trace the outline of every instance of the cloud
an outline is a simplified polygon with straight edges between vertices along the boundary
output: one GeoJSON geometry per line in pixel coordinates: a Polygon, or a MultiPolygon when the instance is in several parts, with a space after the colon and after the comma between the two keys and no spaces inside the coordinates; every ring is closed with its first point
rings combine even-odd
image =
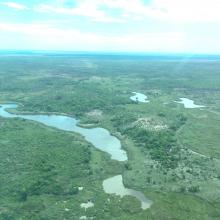
{"type": "MultiPolygon", "coordinates": [[[[0,48],[13,47],[23,49],[41,49],[64,50],[75,50],[98,51],[102,50],[115,51],[143,51],[148,52],[152,51],[161,52],[183,52],[187,51],[208,52],[220,52],[220,46],[218,43],[220,36],[219,26],[220,20],[220,0],[152,0],[147,2],[142,0],[55,0],[47,0],[46,3],[33,6],[28,8],[34,12],[39,12],[34,16],[24,15],[28,17],[16,19],[25,23],[4,23],[0,21],[0,48]],[[84,17],[96,22],[115,23],[121,23],[128,22],[124,25],[111,25],[109,30],[107,26],[101,26],[94,23],[92,27],[88,27],[89,24],[82,19],[74,19],[74,24],[71,16],[77,16],[84,17]],[[71,27],[79,27],[80,31],[71,27]],[[32,23],[27,20],[32,18],[32,23]],[[137,27],[134,21],[138,22],[137,27]],[[47,14],[37,14],[39,13],[49,13],[47,14]]],[[[4,21],[12,21],[9,16],[5,15],[4,21]]],[[[0,3],[9,6],[14,7],[11,2],[0,3]]],[[[15,6],[21,10],[27,8],[26,6],[20,7],[15,6]]]]}
{"type": "Polygon", "coordinates": [[[37,6],[36,9],[40,12],[50,12],[69,15],[77,15],[89,17],[96,21],[105,22],[124,22],[128,20],[134,20],[139,21],[144,20],[149,18],[153,19],[162,20],[173,22],[220,22],[220,1],[218,0],[153,0],[148,3],[144,3],[144,0],[80,0],[76,0],[76,6],[72,8],[68,8],[64,6],[65,1],[59,1],[59,4],[51,5],[42,4],[37,6]],[[114,14],[115,9],[119,10],[120,14],[116,16],[114,14]]]}
{"type": "Polygon", "coordinates": [[[26,5],[16,3],[14,2],[3,2],[2,5],[4,5],[10,8],[16,9],[19,10],[24,10],[28,8],[25,6],[26,5]]]}
{"type": "Polygon", "coordinates": [[[54,13],[68,15],[72,15],[83,16],[91,18],[93,21],[115,23],[123,23],[129,20],[129,19],[134,20],[141,20],[147,17],[157,18],[162,16],[164,12],[159,9],[155,9],[150,6],[145,5],[141,0],[92,0],[94,1],[88,0],[78,0],[76,6],[72,8],[68,8],[64,6],[65,1],[62,1],[57,4],[56,3],[52,5],[46,4],[41,4],[36,6],[35,9],[38,12],[50,13],[54,13]],[[113,15],[115,9],[118,9],[120,12],[118,16],[113,15]]]}
{"type": "Polygon", "coordinates": [[[150,4],[146,4],[141,0],[100,0],[101,4],[103,4],[110,8],[115,9],[119,9],[122,11],[122,15],[132,19],[135,20],[141,20],[147,17],[155,18],[159,18],[163,16],[165,16],[165,12],[158,7],[157,8],[150,4]]]}
{"type": "Polygon", "coordinates": [[[162,19],[166,19],[176,22],[174,21],[191,22],[220,22],[220,1],[218,0],[183,0],[185,1],[179,0],[154,0],[152,6],[153,7],[157,9],[163,10],[165,13],[161,17],[162,19]]]}
{"type": "Polygon", "coordinates": [[[179,22],[177,21],[186,22],[220,22],[220,1],[218,0],[158,0],[152,0],[147,4],[142,0],[100,0],[98,4],[103,4],[110,8],[115,9],[121,9],[123,15],[129,17],[134,20],[142,20],[148,18],[171,21],[172,22],[179,22]]]}
{"type": "MultiPolygon", "coordinates": [[[[68,5],[74,5],[69,3],[69,1],[65,0],[56,0],[49,4],[40,4],[32,7],[35,11],[43,13],[53,13],[65,15],[70,16],[81,16],[89,18],[93,21],[97,22],[112,23],[123,23],[131,21],[129,20],[138,21],[144,21],[148,19],[153,19],[161,21],[176,22],[186,22],[190,23],[201,22],[220,22],[220,1],[218,0],[152,0],[147,3],[142,0],[76,0],[74,6],[68,7],[68,5]],[[117,15],[114,14],[117,9],[117,15]]],[[[3,2],[2,5],[19,10],[23,10],[27,9],[27,6],[14,2],[3,2]]]]}
{"type": "Polygon", "coordinates": [[[97,51],[142,51],[147,52],[156,51],[160,52],[173,51],[180,51],[184,50],[185,42],[184,38],[184,34],[176,32],[160,33],[151,33],[129,34],[125,34],[110,36],[101,34],[97,34],[89,32],[83,32],[76,29],[65,29],[59,28],[46,24],[36,24],[4,23],[0,23],[0,31],[1,35],[10,35],[13,42],[15,41],[14,36],[15,34],[21,38],[24,39],[32,45],[32,48],[28,49],[42,49],[65,50],[74,50],[97,51]]]}
{"type": "Polygon", "coordinates": [[[61,6],[51,5],[45,4],[41,4],[35,7],[35,10],[38,12],[49,13],[55,13],[59,14],[70,15],[83,16],[91,18],[94,21],[108,23],[112,22],[117,23],[121,23],[125,21],[121,18],[117,18],[110,16],[105,13],[105,11],[99,9],[96,1],[81,1],[81,2],[77,7],[73,8],[68,8],[61,6]]]}

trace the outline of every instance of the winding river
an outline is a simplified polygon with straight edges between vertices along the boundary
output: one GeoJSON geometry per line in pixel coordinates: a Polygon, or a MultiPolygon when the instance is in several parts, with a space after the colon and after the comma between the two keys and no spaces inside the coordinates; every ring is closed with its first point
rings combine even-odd
{"type": "MultiPolygon", "coordinates": [[[[0,116],[6,118],[20,118],[24,119],[38,122],[43,124],[47,126],[53,127],[62,130],[75,132],[80,134],[84,137],[86,141],[90,142],[93,146],[102,151],[106,152],[110,155],[112,159],[119,161],[127,161],[127,153],[121,147],[121,143],[116,137],[111,135],[107,129],[101,128],[92,128],[88,129],[77,126],[80,121],[74,118],[62,115],[35,115],[13,114],[8,112],[7,109],[12,109],[17,108],[18,104],[0,104],[0,116]]],[[[143,193],[135,190],[125,188],[123,184],[122,176],[119,175],[114,177],[107,179],[103,181],[103,188],[106,193],[119,195],[122,197],[126,195],[132,196],[138,199],[141,203],[142,210],[148,208],[151,206],[152,202],[145,197],[143,193]]]]}
{"type": "Polygon", "coordinates": [[[72,117],[70,117],[62,115],[28,115],[12,114],[6,111],[6,109],[18,108],[16,104],[5,104],[0,106],[0,116],[8,118],[14,118],[16,117],[24,119],[29,120],[35,121],[43,124],[47,126],[53,127],[62,130],[75,132],[81,134],[86,140],[87,141],[94,145],[97,149],[101,150],[110,154],[112,159],[119,161],[125,161],[127,160],[127,156],[126,152],[122,149],[121,148],[121,144],[119,140],[115,137],[110,134],[108,130],[101,128],[90,128],[92,129],[83,128],[76,125],[79,121],[72,117]]]}

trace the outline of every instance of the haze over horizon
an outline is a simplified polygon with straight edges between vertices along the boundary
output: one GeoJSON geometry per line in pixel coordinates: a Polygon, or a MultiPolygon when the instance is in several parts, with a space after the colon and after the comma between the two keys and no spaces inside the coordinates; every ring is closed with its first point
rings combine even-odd
{"type": "Polygon", "coordinates": [[[220,36],[220,1],[216,0],[153,0],[57,0],[54,1],[50,0],[41,1],[33,0],[15,0],[13,1],[0,1],[0,49],[31,50],[50,50],[73,51],[97,51],[163,53],[197,53],[220,54],[220,46],[219,42],[220,36]]]}

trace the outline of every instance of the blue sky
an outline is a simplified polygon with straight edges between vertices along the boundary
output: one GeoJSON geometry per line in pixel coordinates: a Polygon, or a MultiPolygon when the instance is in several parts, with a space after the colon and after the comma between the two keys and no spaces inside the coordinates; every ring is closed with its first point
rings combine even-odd
{"type": "Polygon", "coordinates": [[[8,1],[0,0],[0,49],[45,50],[93,51],[113,51],[136,52],[202,53],[220,54],[220,0],[16,0],[8,1]]]}

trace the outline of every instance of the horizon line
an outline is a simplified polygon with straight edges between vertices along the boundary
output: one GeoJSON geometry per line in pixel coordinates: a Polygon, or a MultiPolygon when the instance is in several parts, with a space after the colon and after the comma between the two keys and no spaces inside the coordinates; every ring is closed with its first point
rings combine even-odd
{"type": "Polygon", "coordinates": [[[40,50],[34,49],[0,49],[0,53],[14,53],[18,52],[23,53],[37,53],[35,54],[41,53],[45,54],[47,53],[54,54],[58,53],[59,54],[93,54],[114,55],[150,55],[155,56],[159,55],[166,56],[166,55],[171,56],[173,55],[178,56],[220,56],[220,53],[208,53],[188,52],[159,52],[153,51],[155,52],[133,51],[114,51],[102,50],[104,51],[99,50],[95,51],[95,50],[91,51],[79,50],[73,51],[75,50],[44,50],[38,49],[40,50]]]}

